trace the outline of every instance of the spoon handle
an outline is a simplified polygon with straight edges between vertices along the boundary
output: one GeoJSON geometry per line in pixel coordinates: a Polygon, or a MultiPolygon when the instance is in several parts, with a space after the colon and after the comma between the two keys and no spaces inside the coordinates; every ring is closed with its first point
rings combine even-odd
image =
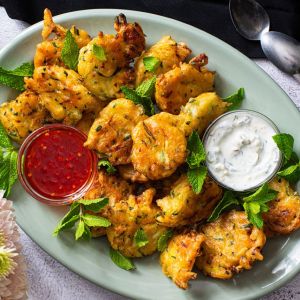
{"type": "Polygon", "coordinates": [[[300,83],[300,73],[297,73],[292,76],[300,83]]]}

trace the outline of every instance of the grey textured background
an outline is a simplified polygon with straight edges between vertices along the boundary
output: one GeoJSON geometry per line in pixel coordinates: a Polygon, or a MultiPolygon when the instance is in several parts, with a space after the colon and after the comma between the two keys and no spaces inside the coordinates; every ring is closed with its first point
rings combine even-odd
{"type": "MultiPolygon", "coordinates": [[[[29,293],[29,299],[44,300],[48,299],[53,300],[73,300],[86,299],[90,300],[99,299],[121,300],[125,298],[108,291],[89,282],[67,269],[47,254],[34,243],[25,233],[21,231],[21,242],[23,246],[23,252],[28,267],[29,293]]],[[[277,82],[285,91],[296,104],[300,109],[300,85],[294,79],[283,73],[266,60],[255,60],[255,62],[277,82]]],[[[28,26],[27,24],[16,20],[9,19],[3,7],[0,7],[0,49],[12,40],[19,33],[28,26]]],[[[267,300],[300,299],[300,274],[294,280],[282,288],[263,298],[263,300],[267,300]]]]}

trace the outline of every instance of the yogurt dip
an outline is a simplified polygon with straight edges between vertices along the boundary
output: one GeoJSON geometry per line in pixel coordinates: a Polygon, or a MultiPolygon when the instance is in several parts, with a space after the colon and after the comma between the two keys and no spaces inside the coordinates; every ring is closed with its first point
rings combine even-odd
{"type": "Polygon", "coordinates": [[[272,178],[280,168],[282,159],[280,151],[277,146],[272,137],[279,132],[273,122],[260,113],[248,110],[237,110],[225,114],[214,121],[207,130],[204,136],[204,145],[207,155],[206,164],[210,175],[224,187],[236,191],[246,191],[254,189],[272,178]]]}

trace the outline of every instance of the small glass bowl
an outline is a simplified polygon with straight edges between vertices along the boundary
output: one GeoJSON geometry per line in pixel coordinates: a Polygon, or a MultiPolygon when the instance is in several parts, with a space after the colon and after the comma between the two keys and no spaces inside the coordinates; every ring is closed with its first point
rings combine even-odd
{"type": "MultiPolygon", "coordinates": [[[[226,189],[229,190],[244,193],[250,192],[255,190],[265,183],[271,181],[279,170],[281,168],[283,160],[282,154],[279,149],[279,159],[277,163],[277,166],[275,167],[273,172],[261,182],[258,184],[254,186],[250,187],[246,189],[240,190],[233,189],[232,187],[228,186],[218,179],[210,169],[208,165],[206,163],[209,176],[221,186],[226,189]]],[[[264,115],[256,111],[247,109],[240,109],[238,110],[234,110],[223,114],[213,121],[208,127],[205,132],[203,136],[203,141],[204,149],[208,137],[210,134],[210,132],[216,123],[218,123],[221,119],[230,114],[242,112],[245,112],[256,116],[265,120],[274,130],[275,134],[281,133],[280,132],[278,128],[271,119],[264,115]]]]}
{"type": "Polygon", "coordinates": [[[24,167],[25,157],[28,149],[32,142],[41,135],[52,130],[64,130],[76,132],[79,135],[85,140],[87,138],[85,134],[77,129],[73,127],[61,124],[52,124],[50,125],[46,125],[36,130],[27,137],[22,144],[19,150],[17,163],[18,175],[20,181],[24,188],[32,197],[41,202],[48,205],[53,206],[59,206],[68,205],[74,201],[81,198],[90,187],[96,177],[97,173],[97,156],[92,150],[91,153],[92,163],[91,168],[91,172],[90,176],[87,180],[79,189],[72,193],[60,198],[52,198],[39,193],[30,183],[27,179],[27,177],[24,171],[24,167]]]}

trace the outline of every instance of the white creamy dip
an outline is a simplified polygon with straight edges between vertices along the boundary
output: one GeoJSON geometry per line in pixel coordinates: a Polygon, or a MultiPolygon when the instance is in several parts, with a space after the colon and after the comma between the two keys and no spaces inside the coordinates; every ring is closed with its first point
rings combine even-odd
{"type": "Polygon", "coordinates": [[[206,164],[211,175],[224,186],[236,191],[245,191],[256,187],[268,180],[276,173],[281,163],[281,153],[272,138],[278,132],[275,126],[269,119],[258,113],[246,110],[237,110],[225,114],[214,122],[207,131],[204,138],[204,145],[207,155],[206,164]]]}

